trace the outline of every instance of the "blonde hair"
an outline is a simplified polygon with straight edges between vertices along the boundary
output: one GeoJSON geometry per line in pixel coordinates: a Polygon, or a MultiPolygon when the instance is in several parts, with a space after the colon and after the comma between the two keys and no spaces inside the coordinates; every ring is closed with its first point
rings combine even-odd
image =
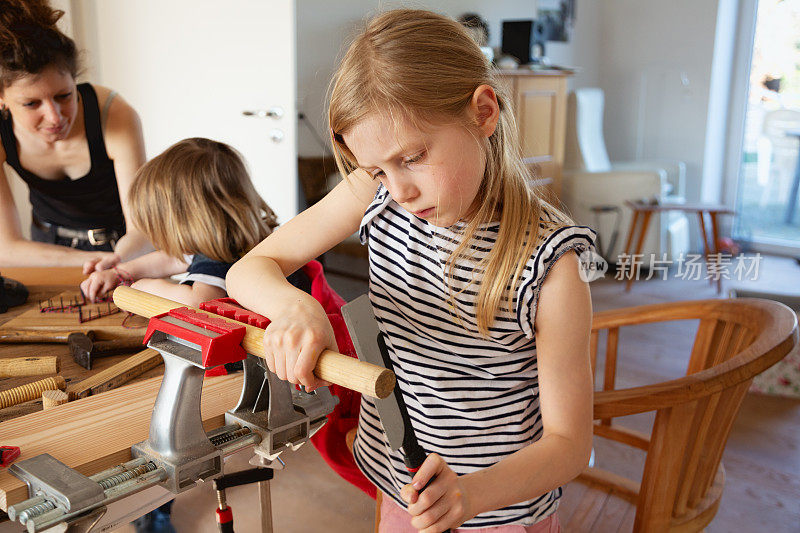
{"type": "MultiPolygon", "coordinates": [[[[477,297],[476,320],[480,333],[486,335],[503,300],[512,311],[513,291],[525,269],[526,263],[541,239],[539,221],[543,206],[548,207],[546,225],[554,226],[566,224],[569,218],[536,196],[528,183],[532,176],[522,160],[516,124],[506,89],[466,29],[454,20],[429,11],[400,9],[383,13],[373,18],[350,45],[331,83],[329,110],[331,140],[340,172],[345,176],[357,168],[357,161],[341,136],[369,116],[376,113],[396,119],[401,117],[421,129],[438,123],[455,121],[475,131],[486,154],[486,169],[478,194],[483,200],[467,223],[463,238],[447,261],[448,276],[452,279],[456,262],[460,259],[469,259],[474,235],[480,226],[499,220],[498,237],[490,252],[478,266],[483,275],[477,297]],[[491,85],[497,96],[501,116],[494,132],[488,139],[477,134],[477,123],[468,119],[467,111],[475,90],[482,85],[491,85]]],[[[455,297],[451,289],[450,300],[453,305],[455,297]]]]}
{"type": "Polygon", "coordinates": [[[226,144],[203,138],[190,138],[178,142],[145,164],[138,172],[130,190],[128,202],[134,224],[148,236],[155,247],[174,257],[182,258],[184,254],[200,253],[216,261],[232,263],[270,234],[277,225],[276,216],[255,190],[240,154],[226,144]]]}

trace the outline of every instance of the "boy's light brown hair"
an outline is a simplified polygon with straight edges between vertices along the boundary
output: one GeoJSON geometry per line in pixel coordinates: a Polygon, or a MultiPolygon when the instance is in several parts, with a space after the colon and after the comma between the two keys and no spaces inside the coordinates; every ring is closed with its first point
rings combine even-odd
{"type": "Polygon", "coordinates": [[[156,248],[174,257],[183,258],[184,254],[200,253],[215,261],[233,263],[267,236],[277,224],[276,216],[255,190],[240,154],[228,145],[205,138],[190,138],[178,142],[145,164],[138,172],[129,192],[128,203],[133,223],[146,234],[156,248]]]}

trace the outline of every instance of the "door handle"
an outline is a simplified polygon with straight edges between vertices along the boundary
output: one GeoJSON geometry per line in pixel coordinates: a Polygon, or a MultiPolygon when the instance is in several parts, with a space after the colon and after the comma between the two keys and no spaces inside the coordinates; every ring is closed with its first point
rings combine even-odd
{"type": "Polygon", "coordinates": [[[249,110],[243,110],[242,114],[246,116],[251,116],[259,118],[266,118],[281,119],[284,115],[284,110],[278,106],[274,106],[267,109],[249,110]]]}

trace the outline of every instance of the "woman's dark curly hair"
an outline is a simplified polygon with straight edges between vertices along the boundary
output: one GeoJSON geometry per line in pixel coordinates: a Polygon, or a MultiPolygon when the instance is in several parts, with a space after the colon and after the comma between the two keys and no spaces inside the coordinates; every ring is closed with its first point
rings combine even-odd
{"type": "Polygon", "coordinates": [[[76,77],[78,68],[77,52],[75,42],[59,30],[55,23],[65,14],[62,10],[53,10],[46,0],[0,0],[0,92],[21,77],[42,72],[46,67],[53,66],[76,77]]]}

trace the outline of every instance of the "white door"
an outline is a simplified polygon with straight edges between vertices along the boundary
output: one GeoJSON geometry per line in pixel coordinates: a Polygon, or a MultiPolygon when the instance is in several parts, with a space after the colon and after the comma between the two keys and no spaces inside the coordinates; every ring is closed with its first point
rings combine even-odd
{"type": "Polygon", "coordinates": [[[244,155],[257,189],[283,222],[296,214],[298,205],[296,122],[295,0],[135,0],[85,0],[73,3],[73,18],[81,26],[83,46],[87,49],[88,79],[116,90],[138,111],[142,120],[148,159],[153,157],[178,140],[199,135],[230,144],[244,155]],[[244,111],[257,113],[245,117],[244,111]]]}

